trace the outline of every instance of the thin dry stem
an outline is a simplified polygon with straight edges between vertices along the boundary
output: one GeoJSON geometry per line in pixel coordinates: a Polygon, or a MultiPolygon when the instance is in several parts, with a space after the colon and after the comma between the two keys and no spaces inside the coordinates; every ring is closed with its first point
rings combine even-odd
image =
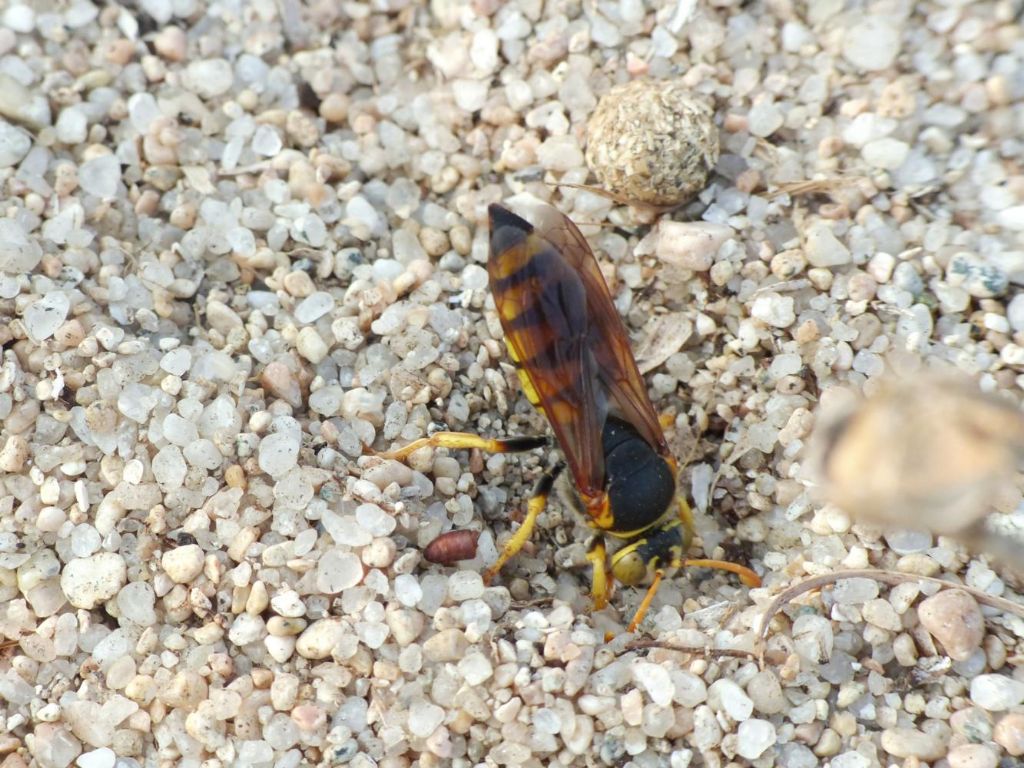
{"type": "Polygon", "coordinates": [[[836,572],[808,578],[789,587],[775,597],[763,613],[755,649],[760,666],[764,666],[764,648],[770,622],[783,606],[802,594],[833,584],[843,579],[856,578],[866,578],[881,582],[891,586],[914,581],[936,585],[941,589],[958,589],[969,593],[980,603],[1024,618],[1024,605],[999,597],[991,595],[975,588],[930,577],[885,570],[858,569],[836,572]]]}

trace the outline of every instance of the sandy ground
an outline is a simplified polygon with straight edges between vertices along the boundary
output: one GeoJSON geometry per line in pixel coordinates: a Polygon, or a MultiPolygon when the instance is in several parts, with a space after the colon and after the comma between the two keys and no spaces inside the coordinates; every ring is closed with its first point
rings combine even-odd
{"type": "Polygon", "coordinates": [[[1024,622],[1012,572],[953,534],[992,510],[997,531],[1021,530],[1021,494],[1013,481],[1024,365],[1024,47],[1020,2],[791,2],[457,0],[348,2],[144,0],[137,4],[8,1],[0,5],[0,656],[0,766],[52,768],[544,765],[977,768],[1017,765],[1024,750],[1024,622]],[[584,526],[557,500],[542,514],[531,545],[488,587],[479,574],[521,519],[526,493],[554,456],[544,449],[512,456],[428,448],[399,463],[372,456],[443,428],[503,437],[547,429],[518,386],[487,285],[486,205],[497,201],[524,213],[547,200],[579,224],[593,245],[659,412],[676,417],[668,435],[697,515],[698,552],[747,564],[765,581],[751,590],[729,575],[696,568],[668,579],[636,636],[622,633],[644,588],[619,588],[606,611],[591,613],[584,526]],[[600,100],[616,85],[645,78],[675,88],[671,109],[603,126],[599,141],[639,140],[681,110],[710,121],[693,135],[720,148],[693,150],[687,128],[668,131],[683,157],[659,145],[627,175],[587,128],[600,100]],[[878,394],[896,373],[911,384],[877,420],[866,416],[814,459],[812,429],[836,392],[878,394]],[[645,195],[642,168],[700,192],[664,215],[577,185],[624,184],[631,199],[645,195]],[[480,530],[478,557],[451,567],[423,562],[422,548],[450,529],[480,530]],[[923,370],[941,367],[968,375],[971,390],[914,389],[923,370]],[[783,589],[817,576],[823,586],[770,606],[783,589]],[[896,513],[897,527],[858,517],[864,511],[896,513]]]}

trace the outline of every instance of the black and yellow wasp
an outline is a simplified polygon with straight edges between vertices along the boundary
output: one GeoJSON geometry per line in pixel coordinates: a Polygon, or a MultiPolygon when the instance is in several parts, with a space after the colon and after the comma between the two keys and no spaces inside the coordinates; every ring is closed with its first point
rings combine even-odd
{"type": "MultiPolygon", "coordinates": [[[[567,217],[548,205],[539,210],[537,227],[498,204],[489,206],[490,250],[488,265],[490,285],[511,357],[516,363],[524,393],[547,417],[565,458],[540,479],[530,499],[524,521],[485,574],[487,582],[526,544],[557,477],[567,465],[571,476],[573,504],[596,534],[587,554],[593,566],[592,595],[596,610],[606,606],[610,588],[604,533],[623,543],[611,556],[611,577],[631,586],[652,575],[652,583],[628,627],[635,632],[668,568],[687,566],[713,567],[735,572],[748,587],[760,585],[759,577],[746,567],[722,561],[685,558],[694,536],[690,508],[676,486],[677,467],[630,349],[629,341],[592,251],[580,231],[567,217]]],[[[466,433],[440,432],[382,456],[400,459],[425,446],[505,452],[523,451],[546,445],[546,437],[526,437],[497,440],[466,433]]]]}

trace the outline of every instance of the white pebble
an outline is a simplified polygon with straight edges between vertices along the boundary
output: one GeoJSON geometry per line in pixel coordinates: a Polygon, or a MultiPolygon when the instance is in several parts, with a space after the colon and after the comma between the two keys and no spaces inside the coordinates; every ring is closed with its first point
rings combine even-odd
{"type": "Polygon", "coordinates": [[[79,184],[86,193],[105,199],[113,198],[117,193],[121,178],[120,162],[114,154],[107,154],[89,160],[82,164],[78,172],[79,184]]]}
{"type": "Polygon", "coordinates": [[[413,607],[417,605],[421,599],[423,594],[422,589],[417,579],[413,576],[409,574],[401,574],[396,577],[394,584],[395,597],[406,607],[413,607]]]}
{"type": "Polygon", "coordinates": [[[240,613],[234,620],[228,632],[228,639],[237,646],[247,645],[260,639],[266,631],[266,625],[262,618],[246,613],[240,613]]]}
{"type": "Polygon", "coordinates": [[[480,110],[486,102],[488,91],[488,84],[482,81],[467,79],[457,79],[452,82],[452,93],[457,106],[465,112],[474,112],[480,110]]]}
{"type": "Polygon", "coordinates": [[[808,262],[815,267],[831,267],[844,265],[850,263],[851,257],[849,249],[837,239],[832,230],[825,222],[818,221],[811,224],[806,230],[804,247],[808,262]]]}
{"type": "Polygon", "coordinates": [[[192,544],[178,547],[163,554],[161,564],[164,570],[173,582],[184,584],[191,583],[202,571],[205,558],[203,551],[198,545],[192,544]]]}
{"type": "Polygon", "coordinates": [[[36,239],[29,237],[23,225],[14,219],[2,218],[0,222],[0,271],[14,274],[31,272],[38,264],[42,257],[42,248],[36,239]]]}
{"type": "Polygon", "coordinates": [[[80,768],[114,768],[116,761],[116,755],[114,751],[107,747],[103,747],[98,749],[89,751],[82,754],[76,759],[76,765],[80,768]]]}
{"type": "Polygon", "coordinates": [[[737,730],[737,751],[740,756],[748,760],[754,760],[760,757],[765,751],[776,743],[777,737],[775,726],[767,720],[753,718],[740,723],[737,730]]]}
{"type": "Polygon", "coordinates": [[[12,3],[5,10],[2,17],[2,25],[15,32],[23,34],[31,33],[35,27],[36,15],[32,7],[26,3],[12,3]]]}
{"type": "Polygon", "coordinates": [[[941,733],[933,733],[925,732],[909,727],[899,727],[883,729],[880,739],[881,746],[889,754],[899,758],[914,758],[929,762],[935,761],[947,754],[947,746],[948,736],[944,737],[941,733]]]}
{"type": "Polygon", "coordinates": [[[328,594],[335,594],[356,585],[362,580],[364,574],[362,562],[356,554],[333,549],[324,554],[317,563],[316,582],[318,591],[328,594]]]}
{"type": "Polygon", "coordinates": [[[153,458],[151,467],[156,480],[165,490],[173,490],[182,487],[187,473],[187,466],[180,448],[176,445],[167,445],[160,449],[153,458]]]}
{"type": "Polygon", "coordinates": [[[267,125],[259,125],[256,130],[251,141],[252,150],[258,155],[265,157],[274,157],[281,152],[283,145],[281,137],[277,130],[273,126],[267,125]]]}
{"type": "Polygon", "coordinates": [[[315,328],[310,326],[306,326],[300,330],[296,340],[296,349],[302,357],[314,364],[318,364],[324,360],[330,352],[330,348],[315,328]]]}
{"type": "Polygon", "coordinates": [[[0,168],[12,167],[21,161],[29,151],[32,145],[32,139],[25,131],[5,121],[0,118],[0,168]]]}
{"type": "Polygon", "coordinates": [[[748,129],[753,136],[766,137],[772,134],[782,126],[784,119],[783,112],[772,101],[762,99],[754,103],[748,114],[748,129]]]}
{"type": "Polygon", "coordinates": [[[773,327],[786,328],[793,324],[796,320],[794,298],[787,296],[782,296],[776,293],[761,294],[755,299],[751,308],[751,316],[773,327]]]}
{"type": "Polygon", "coordinates": [[[334,297],[329,293],[322,291],[317,291],[304,299],[295,307],[294,316],[297,321],[304,324],[312,323],[333,310],[335,305],[334,297]]]}
{"type": "Polygon", "coordinates": [[[234,82],[234,75],[230,63],[223,59],[206,59],[192,62],[188,66],[186,72],[190,87],[201,97],[205,99],[211,99],[224,94],[230,90],[234,82]]]}
{"type": "Polygon", "coordinates": [[[348,631],[338,618],[324,618],[316,621],[304,630],[297,640],[295,649],[302,658],[313,659],[322,659],[330,656],[335,647],[341,642],[348,631]]]}
{"type": "Polygon", "coordinates": [[[994,712],[1003,711],[1024,703],[1024,683],[1008,676],[996,674],[984,674],[976,676],[971,682],[970,691],[970,698],[977,705],[983,709],[994,712]]]}
{"type": "Polygon", "coordinates": [[[291,470],[296,466],[299,449],[301,444],[298,435],[290,432],[279,432],[267,436],[260,442],[258,461],[260,469],[273,477],[279,476],[291,470]]]}
{"type": "Polygon", "coordinates": [[[1016,205],[1005,208],[998,213],[997,218],[999,225],[1015,231],[1024,231],[1024,205],[1016,205]]]}
{"type": "Polygon", "coordinates": [[[869,72],[884,70],[891,66],[899,53],[901,32],[897,19],[882,15],[864,14],[861,21],[845,31],[842,37],[842,54],[845,59],[859,69],[869,72]]]}
{"type": "Polygon", "coordinates": [[[67,294],[62,291],[53,290],[49,292],[40,299],[28,305],[24,312],[23,319],[26,330],[35,342],[39,342],[50,338],[65,321],[70,310],[70,301],[67,294]]]}
{"type": "Polygon", "coordinates": [[[355,518],[360,527],[372,536],[378,537],[390,535],[396,526],[395,518],[375,504],[361,504],[356,509],[355,518]]]}
{"type": "Polygon", "coordinates": [[[448,596],[456,603],[479,598],[483,595],[484,589],[483,579],[479,572],[472,570],[462,570],[450,575],[448,582],[448,596]]]}
{"type": "Polygon", "coordinates": [[[422,738],[428,737],[441,725],[445,717],[445,711],[441,707],[423,700],[417,700],[409,707],[408,722],[409,731],[415,736],[422,738]]]}
{"type": "Polygon", "coordinates": [[[86,141],[88,133],[88,122],[86,114],[79,108],[72,106],[62,109],[55,124],[55,129],[58,140],[65,144],[72,145],[79,144],[86,141]]]}
{"type": "Polygon", "coordinates": [[[382,235],[384,231],[384,222],[374,206],[361,195],[356,195],[346,204],[346,219],[351,220],[362,228],[353,231],[359,239],[365,240],[382,235]]]}
{"type": "Polygon", "coordinates": [[[1011,299],[1006,309],[1008,321],[1011,329],[1015,332],[1024,331],[1024,293],[1019,293],[1011,299]]]}
{"type": "Polygon", "coordinates": [[[490,678],[493,672],[493,668],[491,662],[484,656],[476,651],[468,654],[462,660],[458,662],[457,669],[464,679],[471,685],[480,685],[490,678]]]}
{"type": "Polygon", "coordinates": [[[728,678],[723,678],[714,682],[708,689],[708,703],[713,709],[724,712],[734,721],[741,722],[749,718],[753,711],[753,702],[738,684],[728,678]]]}
{"type": "Polygon", "coordinates": [[[537,158],[543,168],[550,170],[563,172],[575,169],[584,165],[584,156],[575,137],[570,135],[562,136],[548,136],[537,150],[537,158]]]}
{"type": "Polygon", "coordinates": [[[153,625],[156,621],[155,604],[155,594],[152,586],[148,582],[136,581],[125,585],[119,592],[117,598],[117,604],[122,618],[144,627],[153,625]]]}
{"type": "Polygon", "coordinates": [[[61,587],[70,604],[77,608],[90,609],[112,597],[124,586],[127,576],[126,562],[120,554],[108,552],[101,552],[87,558],[76,558],[67,563],[61,574],[61,587]]]}
{"type": "Polygon", "coordinates": [[[891,138],[881,138],[865,144],[861,152],[862,156],[866,162],[875,167],[887,170],[894,170],[900,167],[906,159],[909,152],[909,145],[905,142],[891,138]]]}
{"type": "Polygon", "coordinates": [[[660,260],[684,269],[702,272],[709,270],[720,247],[735,236],[734,230],[727,226],[708,222],[678,222],[663,218],[658,225],[655,253],[660,260]]]}
{"type": "Polygon", "coordinates": [[[653,702],[659,706],[666,707],[671,705],[675,693],[675,689],[668,671],[663,665],[647,662],[638,662],[633,667],[633,677],[647,692],[653,702]]]}

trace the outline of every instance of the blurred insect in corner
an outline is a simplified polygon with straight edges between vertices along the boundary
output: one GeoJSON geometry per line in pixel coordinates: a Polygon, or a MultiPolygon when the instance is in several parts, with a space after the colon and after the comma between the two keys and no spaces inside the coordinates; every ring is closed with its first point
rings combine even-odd
{"type": "MultiPolygon", "coordinates": [[[[526,543],[560,473],[568,466],[573,488],[567,496],[595,534],[586,554],[593,568],[592,595],[596,611],[606,607],[613,579],[632,586],[651,576],[652,582],[627,629],[633,633],[644,617],[667,570],[687,566],[716,568],[736,573],[747,586],[760,586],[760,578],[747,567],[723,561],[686,558],[694,535],[690,507],[676,488],[677,467],[630,349],[628,337],[590,247],[576,225],[549,205],[539,210],[537,227],[494,203],[489,207],[490,249],[488,268],[491,288],[507,344],[526,396],[548,419],[564,457],[539,480],[528,503],[524,521],[483,576],[488,583],[526,543]],[[623,543],[612,555],[610,576],[604,533],[623,543]]],[[[381,456],[401,460],[422,447],[475,448],[490,452],[519,452],[547,445],[545,437],[523,437],[498,440],[467,433],[439,432],[381,456]]]]}

